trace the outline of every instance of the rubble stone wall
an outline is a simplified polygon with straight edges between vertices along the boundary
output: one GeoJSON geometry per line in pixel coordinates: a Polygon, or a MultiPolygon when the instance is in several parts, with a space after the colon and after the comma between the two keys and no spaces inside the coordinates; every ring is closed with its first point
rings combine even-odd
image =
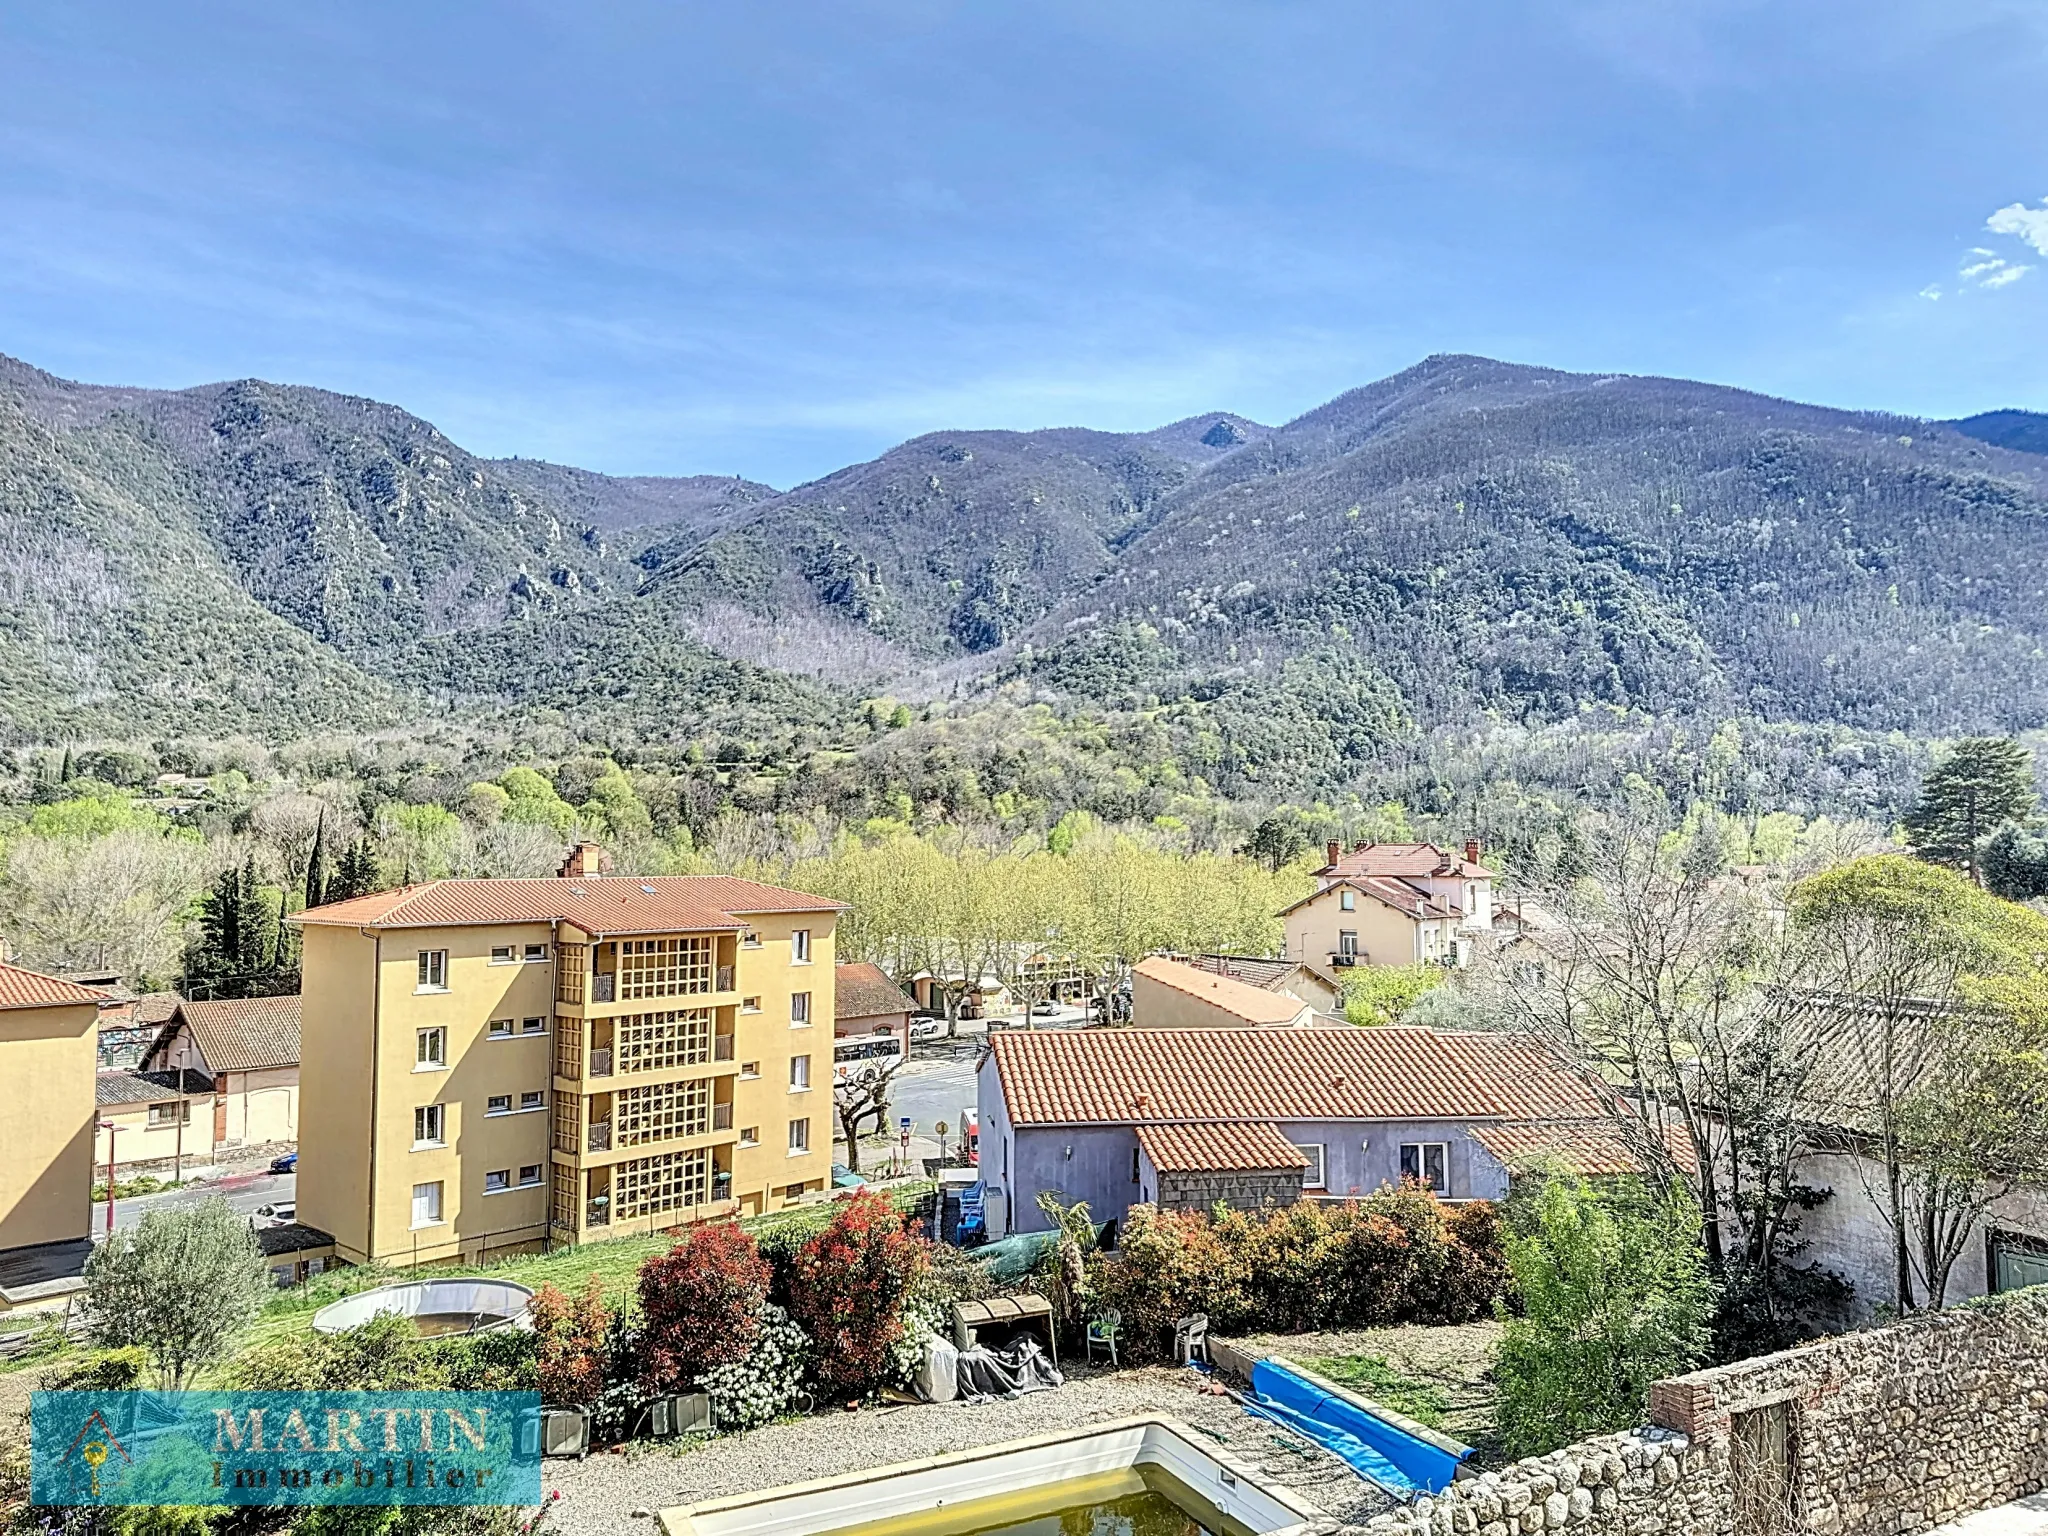
{"type": "Polygon", "coordinates": [[[1358,1536],[1534,1536],[1541,1531],[1593,1536],[1906,1536],[2041,1489],[2048,1480],[2048,1286],[1657,1383],[1651,1392],[1651,1425],[1586,1441],[1459,1482],[1443,1493],[1348,1529],[1358,1536]],[[1757,1467],[1758,1426],[1776,1421],[1785,1426],[1785,1477],[1781,1483],[1757,1467]]]}

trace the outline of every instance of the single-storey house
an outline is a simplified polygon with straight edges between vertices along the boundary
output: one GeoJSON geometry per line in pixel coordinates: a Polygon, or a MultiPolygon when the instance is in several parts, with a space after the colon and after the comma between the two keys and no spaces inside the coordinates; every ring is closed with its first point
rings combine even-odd
{"type": "Polygon", "coordinates": [[[94,1176],[102,1178],[111,1158],[117,1170],[161,1163],[167,1170],[209,1162],[214,1150],[213,1081],[200,1071],[148,1070],[100,1072],[95,1079],[98,1119],[94,1147],[94,1176]]]}
{"type": "Polygon", "coordinates": [[[1368,1029],[1142,1029],[1012,1032],[995,1035],[977,1070],[980,1158],[991,1235],[1046,1229],[1036,1198],[1045,1190],[1088,1203],[1097,1220],[1119,1219],[1134,1204],[1249,1206],[1302,1198],[1347,1199],[1412,1178],[1452,1201],[1505,1195],[1513,1162],[1528,1151],[1545,1150],[1592,1174],[1629,1159],[1597,1096],[1540,1043],[1525,1036],[1392,1027],[1368,1029]]]}
{"type": "Polygon", "coordinates": [[[1163,956],[1152,956],[1138,962],[1132,969],[1130,1024],[1138,1028],[1304,1028],[1316,1025],[1316,1008],[1292,995],[1267,991],[1219,970],[1203,969],[1163,956]]]}
{"type": "Polygon", "coordinates": [[[145,1070],[187,1070],[207,1076],[213,1084],[211,1140],[222,1147],[296,1142],[298,1133],[301,998],[296,995],[180,1003],[160,1032],[143,1063],[145,1070]]]}
{"type": "Polygon", "coordinates": [[[1335,974],[1322,966],[1293,959],[1252,957],[1220,954],[1166,954],[1167,958],[1189,967],[1222,975],[1271,993],[1291,997],[1324,1015],[1341,1016],[1342,984],[1335,974]]]}
{"type": "Polygon", "coordinates": [[[907,1055],[910,1044],[910,1018],[918,1009],[913,999],[872,962],[839,962],[835,968],[835,1033],[836,1037],[894,1035],[907,1055]]]}

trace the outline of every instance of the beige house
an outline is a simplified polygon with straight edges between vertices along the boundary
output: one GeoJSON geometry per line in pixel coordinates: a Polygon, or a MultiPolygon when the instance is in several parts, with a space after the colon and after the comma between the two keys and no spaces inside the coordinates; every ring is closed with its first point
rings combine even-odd
{"type": "Polygon", "coordinates": [[[169,1176],[210,1161],[214,1148],[213,1081],[201,1072],[168,1070],[122,1071],[99,1072],[95,1084],[98,1118],[94,1149],[94,1174],[102,1179],[111,1160],[117,1171],[162,1171],[169,1176]]]}
{"type": "Polygon", "coordinates": [[[1316,1009],[1292,996],[1267,991],[1229,976],[1195,968],[1160,955],[1137,962],[1132,971],[1131,1026],[1150,1029],[1230,1028],[1304,1028],[1316,1025],[1316,1009]]]}
{"type": "Polygon", "coordinates": [[[298,1133],[301,1000],[296,994],[290,996],[180,1003],[144,1059],[144,1069],[196,1071],[211,1081],[212,1095],[210,1138],[215,1146],[234,1147],[296,1142],[298,1133]]]}
{"type": "Polygon", "coordinates": [[[906,1055],[910,1046],[909,1020],[916,1007],[914,1001],[876,965],[870,962],[840,962],[835,969],[835,1036],[842,1039],[851,1036],[893,1035],[899,1042],[906,1055]]]}
{"type": "Polygon", "coordinates": [[[405,1264],[476,1258],[482,1251],[642,1234],[692,1222],[783,1208],[829,1187],[836,902],[737,878],[606,876],[594,847],[573,852],[557,879],[441,880],[310,909],[291,919],[303,929],[302,1054],[308,1092],[299,1106],[299,1220],[332,1236],[340,1259],[405,1264]]]}
{"type": "Polygon", "coordinates": [[[7,1108],[0,1115],[0,1311],[76,1290],[89,1240],[97,1021],[103,994],[95,989],[0,963],[0,1065],[7,1087],[7,1108]]]}
{"type": "Polygon", "coordinates": [[[1286,957],[1297,962],[1340,969],[1355,966],[1461,965],[1471,962],[1473,944],[1493,927],[1492,871],[1480,864],[1478,843],[1468,841],[1461,855],[1430,844],[1357,844],[1346,854],[1336,842],[1326,845],[1326,864],[1316,872],[1318,890],[1282,910],[1286,957]]]}
{"type": "Polygon", "coordinates": [[[1290,997],[1328,1015],[1341,1015],[1342,985],[1334,974],[1319,965],[1293,960],[1214,954],[1193,955],[1169,954],[1163,957],[1195,969],[1213,972],[1278,995],[1290,997]]]}

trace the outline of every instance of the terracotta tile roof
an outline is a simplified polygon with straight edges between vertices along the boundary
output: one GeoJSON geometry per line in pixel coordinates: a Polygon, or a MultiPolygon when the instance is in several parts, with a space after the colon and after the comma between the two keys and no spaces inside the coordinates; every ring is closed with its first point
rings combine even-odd
{"type": "Polygon", "coordinates": [[[1468,861],[1459,851],[1446,849],[1430,843],[1370,843],[1343,853],[1316,872],[1326,879],[1373,877],[1416,878],[1440,874],[1444,877],[1494,879],[1493,872],[1475,861],[1468,861]]]}
{"type": "Polygon", "coordinates": [[[1247,1029],[1020,1031],[998,1033],[990,1043],[1009,1111],[1016,1125],[1169,1123],[1194,1121],[1447,1119],[1516,1120],[1593,1120],[1603,1117],[1600,1102],[1539,1043],[1524,1036],[1393,1027],[1313,1030],[1247,1029]]]}
{"type": "Polygon", "coordinates": [[[291,922],[382,928],[403,928],[567,921],[598,935],[732,930],[745,927],[744,917],[767,913],[837,912],[845,904],[732,876],[608,876],[573,878],[442,880],[311,908],[292,917],[291,922]]]}
{"type": "MultiPolygon", "coordinates": [[[[1614,1124],[1607,1122],[1499,1124],[1475,1127],[1471,1135],[1497,1160],[1510,1164],[1533,1155],[1549,1154],[1562,1160],[1572,1171],[1588,1177],[1642,1173],[1643,1163],[1614,1124]]],[[[1666,1145],[1682,1167],[1695,1167],[1696,1159],[1689,1139],[1679,1130],[1666,1133],[1666,1145]]]]}
{"type": "Polygon", "coordinates": [[[96,1078],[96,1102],[102,1106],[119,1106],[170,1100],[182,1094],[201,1095],[213,1092],[212,1080],[196,1070],[186,1070],[182,1075],[174,1070],[141,1072],[116,1071],[99,1073],[96,1078]]]}
{"type": "Polygon", "coordinates": [[[1300,1169],[1308,1165],[1306,1156],[1269,1123],[1236,1123],[1232,1124],[1146,1125],[1136,1130],[1137,1142],[1156,1170],[1164,1172],[1216,1172],[1300,1169]]]}
{"type": "Polygon", "coordinates": [[[101,990],[6,964],[0,962],[0,1009],[58,1006],[73,1004],[98,1004],[109,996],[101,990]]]}
{"type": "Polygon", "coordinates": [[[1332,891],[1348,888],[1358,891],[1412,917],[1428,919],[1462,916],[1463,904],[1444,898],[1433,896],[1426,890],[1399,879],[1371,877],[1351,877],[1336,880],[1282,908],[1278,915],[1284,916],[1322,899],[1332,891]]]}
{"type": "Polygon", "coordinates": [[[835,968],[835,1012],[838,1019],[844,1021],[916,1012],[916,1003],[875,964],[868,962],[841,962],[835,968]]]}
{"type": "Polygon", "coordinates": [[[1308,1006],[1290,997],[1276,995],[1227,975],[1197,969],[1158,955],[1141,960],[1133,968],[1134,975],[1223,1010],[1253,1026],[1282,1026],[1296,1023],[1308,1006]]]}
{"type": "Polygon", "coordinates": [[[301,997],[296,994],[286,996],[184,1003],[177,1014],[191,1033],[211,1073],[298,1065],[300,1057],[301,1031],[301,997]]]}

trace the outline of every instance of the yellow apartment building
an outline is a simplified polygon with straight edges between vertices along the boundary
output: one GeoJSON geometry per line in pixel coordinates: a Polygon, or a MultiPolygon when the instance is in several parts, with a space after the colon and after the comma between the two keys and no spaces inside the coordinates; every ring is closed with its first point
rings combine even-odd
{"type": "Polygon", "coordinates": [[[720,1216],[758,1214],[828,1188],[833,1129],[834,933],[839,903],[738,878],[613,876],[596,872],[596,849],[583,847],[554,879],[445,880],[335,903],[297,914],[303,937],[297,1220],[332,1236],[337,1257],[405,1264],[476,1258],[486,1251],[634,1235],[720,1216]]]}
{"type": "Polygon", "coordinates": [[[0,1071],[6,1083],[7,1107],[0,1115],[0,1311],[76,1287],[76,1275],[89,1244],[96,1108],[97,1018],[103,992],[0,963],[0,1071]]]}

